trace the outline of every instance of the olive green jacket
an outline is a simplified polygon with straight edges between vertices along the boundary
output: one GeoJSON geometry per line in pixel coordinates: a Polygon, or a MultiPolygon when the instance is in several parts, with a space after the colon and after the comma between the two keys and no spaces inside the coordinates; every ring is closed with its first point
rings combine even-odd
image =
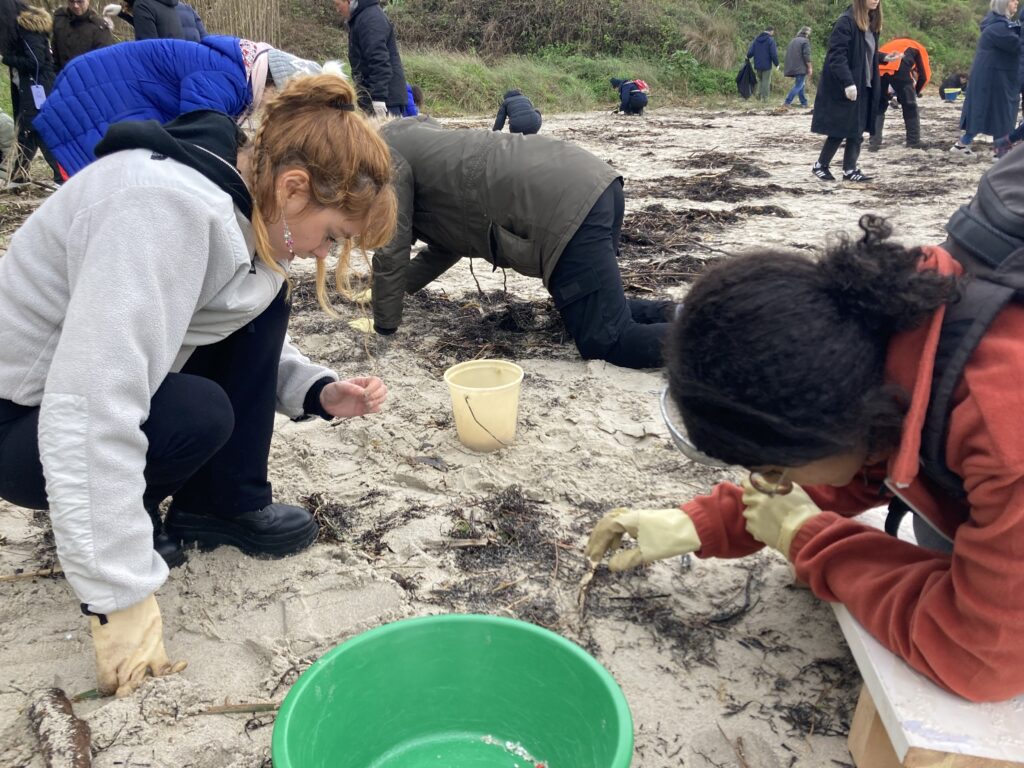
{"type": "Polygon", "coordinates": [[[480,129],[447,130],[431,119],[421,116],[386,123],[381,130],[392,152],[398,208],[398,224],[394,239],[373,255],[373,303],[375,327],[390,330],[400,326],[404,294],[417,291],[433,281],[463,257],[481,258],[493,265],[548,282],[563,251],[599,197],[621,175],[602,160],[575,145],[549,137],[499,133],[480,129]],[[411,246],[419,239],[428,246],[410,260],[411,246]]]}

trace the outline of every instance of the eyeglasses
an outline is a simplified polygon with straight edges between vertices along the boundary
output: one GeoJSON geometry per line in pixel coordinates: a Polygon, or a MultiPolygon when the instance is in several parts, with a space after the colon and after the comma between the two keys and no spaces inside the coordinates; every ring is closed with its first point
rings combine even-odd
{"type": "MultiPolygon", "coordinates": [[[[675,422],[670,413],[673,409],[670,401],[668,386],[662,389],[660,397],[660,406],[661,414],[674,444],[679,451],[692,461],[709,467],[726,468],[730,465],[703,452],[691,441],[684,429],[675,422]]],[[[750,483],[757,491],[771,496],[788,494],[793,488],[793,483],[786,478],[787,470],[777,473],[763,473],[751,470],[748,478],[750,483]]]]}

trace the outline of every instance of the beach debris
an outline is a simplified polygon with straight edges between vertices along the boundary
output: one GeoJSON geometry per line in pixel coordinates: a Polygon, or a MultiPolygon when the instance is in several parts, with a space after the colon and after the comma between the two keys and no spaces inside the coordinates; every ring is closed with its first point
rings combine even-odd
{"type": "Polygon", "coordinates": [[[35,691],[31,696],[28,714],[36,733],[47,768],[88,768],[92,767],[91,750],[91,730],[85,721],[75,716],[71,703],[63,689],[54,687],[35,691]]]}

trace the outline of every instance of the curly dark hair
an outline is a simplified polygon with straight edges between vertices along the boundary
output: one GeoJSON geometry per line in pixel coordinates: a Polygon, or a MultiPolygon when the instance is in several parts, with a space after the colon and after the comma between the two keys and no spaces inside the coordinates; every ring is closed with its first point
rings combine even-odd
{"type": "Polygon", "coordinates": [[[892,228],[884,218],[866,215],[858,222],[865,235],[856,241],[846,235],[819,260],[789,252],[768,250],[732,258],[707,270],[695,283],[672,330],[667,351],[670,392],[692,440],[703,452],[729,463],[747,466],[796,466],[861,448],[876,456],[897,447],[908,402],[906,393],[884,382],[884,364],[891,335],[921,325],[937,308],[957,297],[956,279],[917,268],[923,252],[888,241],[892,228]]]}

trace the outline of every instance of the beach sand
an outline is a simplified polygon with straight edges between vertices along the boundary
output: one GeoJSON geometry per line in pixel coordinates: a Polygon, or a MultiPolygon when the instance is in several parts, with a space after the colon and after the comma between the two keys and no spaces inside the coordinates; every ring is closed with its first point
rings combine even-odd
{"type": "MultiPolygon", "coordinates": [[[[78,702],[74,711],[89,723],[96,767],[250,768],[268,765],[274,714],[202,714],[225,703],[279,702],[303,669],[336,644],[386,621],[434,613],[475,611],[519,618],[552,629],[586,648],[615,676],[629,701],[635,723],[636,768],[735,766],[781,768],[852,766],[845,741],[861,681],[829,606],[794,584],[789,565],[771,551],[734,561],[674,558],[626,575],[599,569],[581,617],[575,589],[586,568],[581,548],[593,523],[610,507],[674,507],[729,475],[692,464],[672,447],[658,412],[659,371],[633,371],[578,358],[540,282],[464,261],[407,303],[403,327],[391,338],[363,337],[344,322],[366,312],[339,300],[342,321],[331,319],[314,306],[310,264],[296,264],[292,338],[306,354],[348,376],[377,374],[391,392],[382,414],[341,422],[279,420],[269,463],[277,501],[308,504],[324,522],[321,540],[306,552],[280,560],[255,559],[230,548],[191,553],[159,592],[169,655],[190,661],[184,674],[148,682],[130,698],[78,702]],[[475,454],[458,443],[442,373],[450,364],[477,357],[512,358],[524,368],[517,441],[497,453],[475,454]],[[485,539],[480,547],[452,548],[450,538],[485,539]]],[[[831,232],[855,233],[859,215],[871,212],[889,215],[901,242],[926,245],[944,240],[943,223],[971,196],[990,159],[982,148],[969,162],[953,162],[945,151],[957,136],[958,107],[929,97],[921,108],[927,150],[905,149],[899,111],[890,111],[886,147],[860,159],[875,184],[822,184],[809,173],[822,139],[809,133],[809,110],[650,110],[642,119],[599,113],[545,116],[544,133],[579,143],[621,170],[626,180],[627,213],[620,264],[631,295],[679,298],[706,262],[761,245],[817,253],[831,232]]],[[[73,695],[95,687],[91,640],[77,600],[62,577],[0,580],[0,766],[43,766],[25,710],[32,690],[55,685],[73,695]]],[[[47,515],[0,503],[0,578],[57,565],[47,515]]],[[[484,118],[449,122],[455,127],[487,127],[484,118]]],[[[33,207],[23,196],[6,206],[33,207]]]]}

